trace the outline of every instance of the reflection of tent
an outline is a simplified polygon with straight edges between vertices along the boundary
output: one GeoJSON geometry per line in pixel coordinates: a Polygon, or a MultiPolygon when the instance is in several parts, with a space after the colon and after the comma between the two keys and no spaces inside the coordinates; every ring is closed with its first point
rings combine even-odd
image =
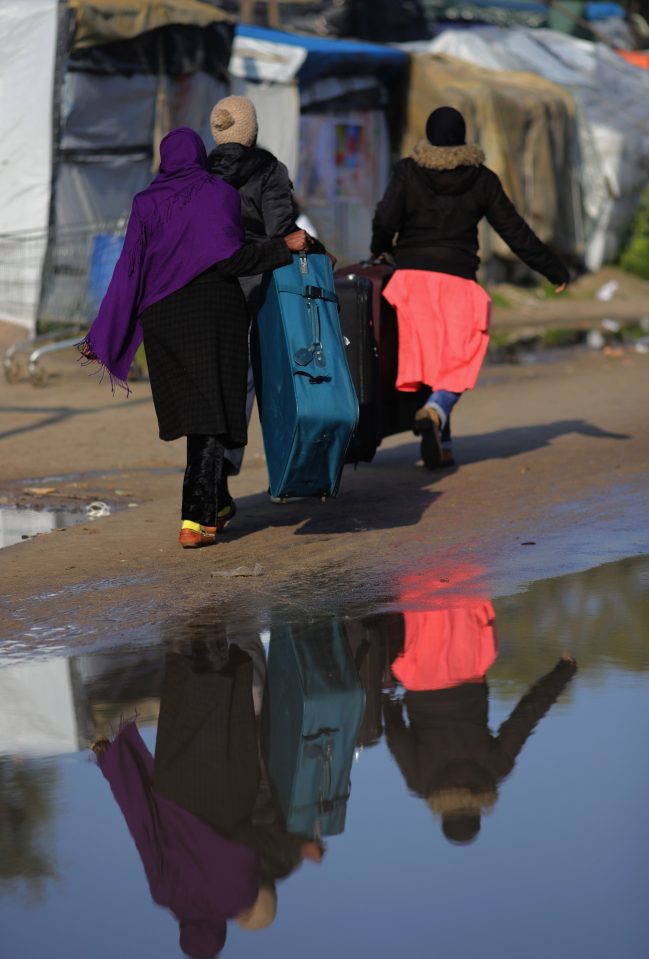
{"type": "Polygon", "coordinates": [[[69,242],[68,227],[85,225],[90,233],[97,224],[115,223],[128,213],[132,196],[150,181],[158,139],[172,127],[186,123],[209,136],[209,109],[227,90],[227,70],[233,30],[230,18],[215,6],[198,0],[145,0],[137,5],[127,0],[29,0],[0,0],[4,28],[0,43],[0,112],[4,118],[0,154],[3,170],[0,197],[0,316],[33,330],[39,306],[40,277],[47,246],[40,315],[46,319],[85,322],[82,303],[78,316],[64,295],[72,275],[76,286],[82,285],[92,240],[69,242]]]}
{"type": "Polygon", "coordinates": [[[647,121],[647,104],[649,100],[649,73],[632,66],[603,44],[580,40],[549,30],[505,30],[491,28],[468,31],[448,30],[431,42],[428,52],[443,53],[491,70],[526,70],[560,85],[573,95],[576,104],[581,158],[580,171],[585,217],[586,266],[594,270],[616,258],[631,222],[642,190],[649,180],[649,125],[647,121]]]}
{"type": "MultiPolygon", "coordinates": [[[[415,54],[412,61],[408,99],[407,123],[402,153],[409,153],[414,143],[423,136],[427,117],[432,109],[447,103],[460,109],[466,118],[468,140],[480,143],[486,154],[488,166],[498,173],[508,194],[541,238],[560,253],[571,255],[581,253],[580,200],[576,183],[576,134],[574,105],[570,94],[554,84],[528,73],[506,73],[486,70],[449,57],[415,54]]],[[[486,231],[481,245],[483,260],[495,255],[509,259],[514,255],[493,231],[486,231]]]]}
{"type": "Polygon", "coordinates": [[[0,754],[13,754],[33,756],[42,756],[75,751],[80,747],[81,733],[75,706],[74,686],[70,660],[59,658],[33,663],[22,663],[0,667],[0,754]]]}
{"type": "Polygon", "coordinates": [[[0,755],[10,754],[33,757],[53,755],[85,749],[96,736],[114,736],[124,718],[129,719],[137,715],[140,726],[155,723],[159,708],[159,690],[163,661],[163,650],[157,646],[145,650],[121,651],[72,657],[49,658],[33,662],[15,662],[7,657],[0,664],[0,755]]]}
{"type": "Polygon", "coordinates": [[[334,41],[316,37],[298,36],[262,28],[238,26],[230,66],[233,92],[250,96],[257,105],[260,121],[259,142],[285,162],[293,176],[298,196],[317,227],[321,238],[341,259],[353,259],[367,254],[372,213],[386,183],[390,153],[385,107],[388,89],[397,85],[405,72],[408,57],[403,51],[355,41],[334,41]]]}

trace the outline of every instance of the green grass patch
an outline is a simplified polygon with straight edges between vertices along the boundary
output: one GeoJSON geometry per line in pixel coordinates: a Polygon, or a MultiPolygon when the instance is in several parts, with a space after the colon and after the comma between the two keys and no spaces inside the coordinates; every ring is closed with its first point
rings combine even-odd
{"type": "MultiPolygon", "coordinates": [[[[551,299],[556,297],[555,288],[556,290],[556,285],[547,280],[543,280],[538,286],[536,290],[536,296],[541,300],[551,299]]],[[[569,286],[561,295],[562,300],[563,299],[572,297],[572,292],[569,286]]]]}
{"type": "Polygon", "coordinates": [[[504,331],[492,331],[490,334],[489,347],[493,349],[503,349],[508,347],[512,344],[513,338],[511,333],[504,331]]]}
{"type": "Polygon", "coordinates": [[[570,346],[579,343],[583,338],[583,331],[577,329],[563,328],[554,328],[544,331],[541,340],[541,345],[547,349],[570,346]]]}
{"type": "Polygon", "coordinates": [[[639,207],[633,222],[627,243],[620,257],[619,264],[626,271],[649,281],[649,186],[642,193],[639,207]]]}
{"type": "Polygon", "coordinates": [[[498,291],[494,291],[489,293],[493,306],[499,308],[510,308],[512,304],[511,300],[504,294],[498,291]]]}

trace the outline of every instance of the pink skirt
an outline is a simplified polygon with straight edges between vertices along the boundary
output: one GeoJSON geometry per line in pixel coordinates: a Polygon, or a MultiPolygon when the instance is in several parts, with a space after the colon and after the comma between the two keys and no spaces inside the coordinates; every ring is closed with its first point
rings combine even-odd
{"type": "Polygon", "coordinates": [[[444,689],[469,682],[481,682],[497,656],[497,643],[494,623],[495,613],[490,601],[475,599],[468,599],[450,608],[427,611],[405,610],[403,614],[405,623],[405,639],[404,652],[392,663],[391,672],[406,690],[416,691],[444,689]]]}
{"type": "Polygon", "coordinates": [[[399,270],[394,273],[382,294],[397,311],[399,335],[399,351],[396,387],[402,391],[416,391],[423,385],[454,392],[461,392],[474,387],[487,349],[491,301],[486,292],[474,281],[448,274],[421,270],[399,270]]]}

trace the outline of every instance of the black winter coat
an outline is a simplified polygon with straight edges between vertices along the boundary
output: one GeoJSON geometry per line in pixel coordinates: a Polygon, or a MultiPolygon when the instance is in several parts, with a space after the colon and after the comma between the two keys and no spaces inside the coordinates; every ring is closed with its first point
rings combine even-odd
{"type": "Polygon", "coordinates": [[[257,147],[246,147],[234,142],[219,146],[211,152],[208,158],[208,169],[219,176],[240,192],[241,207],[247,238],[254,239],[283,237],[297,229],[295,222],[299,212],[293,196],[293,187],[286,167],[272,153],[257,147]]]}
{"type": "Polygon", "coordinates": [[[469,683],[443,690],[407,692],[405,698],[410,725],[404,723],[401,703],[384,698],[384,717],[387,743],[403,774],[410,790],[427,799],[445,789],[460,787],[494,789],[511,772],[519,753],[536,726],[559,696],[576,671],[576,664],[561,659],[553,670],[537,681],[523,697],[494,737],[488,726],[488,683],[469,683]]]}
{"type": "Polygon", "coordinates": [[[569,281],[568,269],[533,232],[506,195],[496,174],[483,165],[484,155],[477,146],[435,147],[421,140],[410,157],[398,162],[384,196],[377,207],[373,223],[372,254],[393,253],[398,268],[428,270],[447,273],[475,280],[479,262],[478,222],[484,217],[522,261],[556,285],[569,281]]]}

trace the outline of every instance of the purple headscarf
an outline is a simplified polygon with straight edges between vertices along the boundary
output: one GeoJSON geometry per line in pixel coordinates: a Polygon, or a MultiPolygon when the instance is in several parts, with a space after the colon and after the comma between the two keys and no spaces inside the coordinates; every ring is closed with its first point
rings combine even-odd
{"type": "Polygon", "coordinates": [[[206,170],[207,157],[203,142],[195,131],[183,126],[167,134],[160,144],[160,171],[149,187],[135,196],[122,251],[96,319],[79,349],[87,359],[97,361],[108,371],[113,389],[116,383],[127,389],[127,377],[132,360],[142,340],[142,330],[138,318],[146,308],[177,291],[214,264],[231,256],[244,245],[244,232],[238,191],[206,170]]]}
{"type": "Polygon", "coordinates": [[[144,865],[152,897],[156,903],[171,910],[180,923],[180,948],[192,959],[214,959],[225,945],[227,921],[253,906],[258,893],[258,868],[256,856],[248,846],[226,839],[201,820],[156,791],[153,786],[153,760],[134,723],[125,724],[98,762],[121,810],[144,865]]]}

